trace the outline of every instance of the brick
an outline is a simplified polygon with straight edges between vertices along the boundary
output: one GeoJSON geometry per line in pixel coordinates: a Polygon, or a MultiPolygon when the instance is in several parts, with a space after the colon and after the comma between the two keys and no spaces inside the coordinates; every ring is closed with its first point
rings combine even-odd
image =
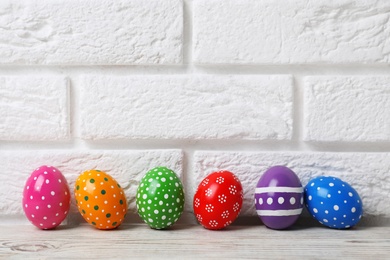
{"type": "Polygon", "coordinates": [[[268,0],[264,1],[250,0],[246,1],[224,0],[201,0],[194,1],[193,36],[193,56],[196,63],[203,64],[298,64],[369,63],[388,63],[390,59],[390,28],[389,24],[390,2],[386,0],[371,1],[361,0],[296,0],[278,1],[268,0]]]}
{"type": "MultiPolygon", "coordinates": [[[[59,169],[63,174],[68,182],[70,190],[73,191],[75,181],[80,174],[85,171],[91,169],[99,169],[109,174],[118,181],[125,191],[129,206],[129,212],[136,213],[136,208],[135,201],[138,184],[147,171],[158,166],[165,166],[172,169],[182,178],[182,152],[179,150],[149,150],[127,151],[107,151],[89,151],[85,152],[69,151],[16,151],[0,152],[0,165],[2,165],[0,188],[0,215],[20,215],[24,213],[21,205],[23,188],[27,179],[34,170],[42,165],[50,165],[59,169]]],[[[77,210],[72,192],[72,202],[71,211],[76,214],[77,210]]]]}
{"type": "Polygon", "coordinates": [[[292,78],[288,76],[215,76],[165,76],[131,77],[112,77],[104,76],[84,77],[83,81],[81,114],[82,118],[82,138],[87,139],[204,139],[287,140],[292,138],[292,109],[293,95],[292,78]]]}
{"type": "Polygon", "coordinates": [[[300,178],[302,185],[306,185],[311,178],[323,175],[332,176],[340,178],[348,183],[357,190],[363,202],[364,211],[365,216],[373,216],[390,217],[390,205],[387,200],[390,189],[389,181],[390,179],[390,154],[386,153],[327,153],[317,152],[313,153],[305,152],[249,152],[197,151],[194,156],[194,174],[187,180],[192,186],[188,185],[187,190],[189,197],[193,196],[197,187],[201,180],[213,171],[222,170],[228,170],[236,174],[243,184],[244,194],[244,203],[241,216],[251,216],[256,215],[256,211],[254,207],[254,193],[257,182],[263,173],[272,166],[279,165],[283,165],[292,169],[300,178]]]}
{"type": "Polygon", "coordinates": [[[33,141],[52,140],[61,140],[68,139],[70,134],[69,124],[68,101],[68,87],[69,83],[67,78],[61,77],[54,77],[22,76],[19,77],[7,76],[0,77],[0,140],[29,140],[33,141]]]}
{"type": "Polygon", "coordinates": [[[390,141],[390,99],[390,77],[380,76],[323,76],[317,77],[313,76],[304,78],[304,116],[304,139],[307,141],[321,141],[334,142],[338,141],[361,142],[390,141]]]}
{"type": "Polygon", "coordinates": [[[69,0],[65,1],[37,0],[26,1],[22,0],[4,0],[0,5],[0,64],[24,64],[97,65],[117,65],[146,64],[150,65],[163,64],[181,64],[182,58],[183,5],[181,0],[103,0],[87,1],[69,0]]]}

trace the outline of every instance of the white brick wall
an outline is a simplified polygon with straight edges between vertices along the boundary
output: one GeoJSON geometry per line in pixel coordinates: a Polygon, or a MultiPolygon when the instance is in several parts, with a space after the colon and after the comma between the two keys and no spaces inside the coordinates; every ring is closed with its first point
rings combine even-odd
{"type": "Polygon", "coordinates": [[[50,77],[40,76],[42,77],[20,75],[19,77],[0,77],[0,140],[59,140],[69,138],[68,93],[68,79],[61,77],[50,77]]]}
{"type": "Polygon", "coordinates": [[[290,76],[193,76],[168,76],[118,77],[110,76],[85,78],[83,82],[82,97],[83,105],[81,109],[83,138],[90,139],[256,139],[291,139],[292,131],[292,105],[293,97],[292,80],[290,76]]]}
{"type": "MultiPolygon", "coordinates": [[[[390,1],[314,0],[155,0],[39,1],[5,0],[0,5],[0,219],[22,214],[21,199],[24,183],[30,173],[39,165],[50,164],[62,170],[71,185],[82,171],[93,168],[109,171],[125,188],[130,208],[134,212],[135,192],[140,178],[150,169],[158,165],[172,167],[182,178],[186,193],[186,211],[191,213],[193,195],[200,180],[214,170],[226,169],[235,172],[244,185],[245,201],[242,216],[255,216],[252,200],[254,187],[261,174],[270,166],[280,164],[291,167],[300,177],[304,185],[313,177],[321,174],[338,176],[352,184],[362,196],[366,217],[390,218],[390,204],[388,200],[390,177],[390,7],[390,1]]],[[[78,214],[73,207],[73,217],[78,214]]]]}
{"type": "Polygon", "coordinates": [[[39,0],[26,1],[22,0],[4,0],[0,5],[0,64],[57,64],[76,65],[83,64],[88,65],[95,64],[110,65],[133,64],[180,64],[182,52],[183,10],[181,0],[128,0],[106,1],[102,0],[88,1],[69,0],[65,1],[39,0]]]}
{"type": "Polygon", "coordinates": [[[388,25],[390,2],[386,0],[371,1],[361,0],[291,0],[283,1],[267,0],[263,1],[251,0],[243,1],[229,0],[225,1],[217,0],[200,0],[194,2],[194,62],[205,64],[266,64],[345,63],[389,63],[390,29],[388,25]]]}

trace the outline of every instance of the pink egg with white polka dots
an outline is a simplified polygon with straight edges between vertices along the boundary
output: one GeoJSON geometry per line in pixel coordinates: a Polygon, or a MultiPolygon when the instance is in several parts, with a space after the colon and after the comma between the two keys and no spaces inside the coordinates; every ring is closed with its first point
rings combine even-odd
{"type": "Polygon", "coordinates": [[[41,229],[51,229],[57,227],[66,217],[69,211],[70,205],[70,191],[66,179],[60,171],[54,167],[50,166],[41,166],[34,171],[27,180],[23,192],[23,208],[26,216],[32,224],[41,229]]]}

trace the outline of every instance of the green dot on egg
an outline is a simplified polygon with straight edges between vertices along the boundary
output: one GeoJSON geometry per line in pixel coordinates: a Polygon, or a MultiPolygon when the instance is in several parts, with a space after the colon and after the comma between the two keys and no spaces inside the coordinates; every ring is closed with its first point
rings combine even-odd
{"type": "Polygon", "coordinates": [[[89,197],[87,196],[84,197],[85,201],[88,201],[89,197]]]}
{"type": "Polygon", "coordinates": [[[117,224],[117,222],[114,222],[113,221],[112,226],[116,226],[117,224]]]}
{"type": "Polygon", "coordinates": [[[105,189],[104,191],[103,189],[101,192],[102,195],[105,195],[106,193],[105,189]]]}
{"type": "Polygon", "coordinates": [[[118,201],[120,202],[120,205],[123,205],[123,200],[118,201]]]}
{"type": "Polygon", "coordinates": [[[104,179],[107,183],[108,180],[109,179],[105,177],[104,179]]]}
{"type": "Polygon", "coordinates": [[[90,183],[94,183],[96,181],[94,179],[90,179],[90,183]]]}
{"type": "Polygon", "coordinates": [[[96,204],[94,207],[95,210],[98,210],[99,208],[98,204],[97,206],[96,204]]]}
{"type": "Polygon", "coordinates": [[[110,218],[111,216],[110,212],[109,214],[108,212],[106,215],[107,218],[110,218]]]}
{"type": "Polygon", "coordinates": [[[96,223],[94,222],[92,222],[92,225],[96,225],[96,223]]]}

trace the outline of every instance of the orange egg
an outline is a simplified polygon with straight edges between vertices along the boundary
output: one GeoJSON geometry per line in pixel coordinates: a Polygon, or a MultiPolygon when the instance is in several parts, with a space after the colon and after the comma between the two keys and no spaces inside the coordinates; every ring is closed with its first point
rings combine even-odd
{"type": "Polygon", "coordinates": [[[79,211],[83,218],[90,224],[99,229],[105,229],[103,230],[113,229],[119,226],[123,221],[127,212],[127,201],[123,190],[116,180],[106,173],[98,170],[89,170],[81,174],[76,181],[74,189],[76,203],[79,211]]]}

